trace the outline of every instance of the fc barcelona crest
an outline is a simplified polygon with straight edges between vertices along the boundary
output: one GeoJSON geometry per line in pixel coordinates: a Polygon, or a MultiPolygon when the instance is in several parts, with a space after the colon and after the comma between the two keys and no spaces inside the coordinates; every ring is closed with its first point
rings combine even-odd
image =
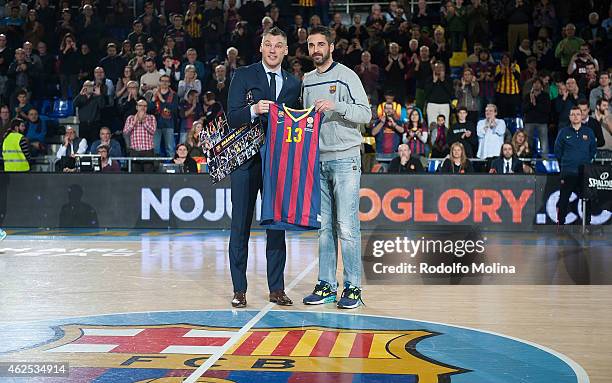
{"type": "Polygon", "coordinates": [[[335,94],[336,90],[336,85],[330,85],[329,90],[330,94],[335,94]]]}

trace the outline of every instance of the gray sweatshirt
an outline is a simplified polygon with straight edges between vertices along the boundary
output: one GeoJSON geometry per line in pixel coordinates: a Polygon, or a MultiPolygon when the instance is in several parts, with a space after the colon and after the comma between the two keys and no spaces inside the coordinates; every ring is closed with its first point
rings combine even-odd
{"type": "Polygon", "coordinates": [[[303,82],[303,103],[306,108],[314,105],[315,101],[321,99],[334,101],[336,110],[325,112],[320,130],[319,141],[320,161],[328,161],[360,156],[360,146],[362,142],[362,137],[358,125],[370,123],[372,116],[367,96],[361,81],[355,72],[342,64],[334,62],[328,70],[322,74],[314,70],[304,75],[303,82]]]}

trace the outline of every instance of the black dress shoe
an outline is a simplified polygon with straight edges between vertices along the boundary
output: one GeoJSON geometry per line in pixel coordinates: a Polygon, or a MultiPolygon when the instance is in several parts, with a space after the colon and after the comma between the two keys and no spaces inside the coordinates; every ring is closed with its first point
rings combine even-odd
{"type": "Polygon", "coordinates": [[[270,291],[269,298],[270,302],[272,302],[282,306],[289,306],[293,305],[293,303],[291,299],[285,294],[284,290],[279,290],[271,292],[270,291]]]}
{"type": "Polygon", "coordinates": [[[232,307],[237,308],[242,308],[246,307],[247,302],[246,299],[246,293],[244,292],[235,292],[234,295],[232,302],[231,300],[232,307]]]}

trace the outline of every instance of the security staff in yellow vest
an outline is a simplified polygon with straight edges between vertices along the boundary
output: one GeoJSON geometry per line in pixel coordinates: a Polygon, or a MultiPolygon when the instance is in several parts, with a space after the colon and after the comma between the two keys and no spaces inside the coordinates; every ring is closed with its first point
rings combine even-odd
{"type": "Polygon", "coordinates": [[[18,118],[11,120],[9,131],[2,144],[2,154],[5,172],[27,172],[31,169],[29,164],[30,158],[29,145],[27,140],[24,135],[26,128],[24,120],[18,118]]]}

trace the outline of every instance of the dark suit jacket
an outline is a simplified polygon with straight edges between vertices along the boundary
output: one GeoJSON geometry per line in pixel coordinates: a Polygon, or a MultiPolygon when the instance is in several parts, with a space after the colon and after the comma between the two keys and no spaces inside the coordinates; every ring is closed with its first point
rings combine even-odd
{"type": "MultiPolygon", "coordinates": [[[[490,169],[494,169],[497,174],[504,174],[504,159],[501,157],[499,157],[494,159],[491,163],[490,169]]],[[[511,169],[513,173],[522,174],[523,172],[523,162],[519,159],[513,156],[511,165],[511,169]]]]}
{"type": "MultiPolygon", "coordinates": [[[[227,114],[228,123],[231,129],[236,129],[243,125],[251,122],[250,106],[262,100],[269,100],[271,94],[267,75],[261,62],[258,62],[247,66],[236,69],[230,84],[227,106],[228,107],[227,114]]],[[[283,85],[276,102],[280,104],[285,103],[288,107],[299,108],[299,98],[301,91],[301,83],[297,78],[282,69],[283,79],[283,85]]],[[[260,117],[264,130],[267,130],[267,116],[260,117]]],[[[250,167],[253,161],[251,160],[244,164],[241,168],[246,168],[250,167]]]]}

